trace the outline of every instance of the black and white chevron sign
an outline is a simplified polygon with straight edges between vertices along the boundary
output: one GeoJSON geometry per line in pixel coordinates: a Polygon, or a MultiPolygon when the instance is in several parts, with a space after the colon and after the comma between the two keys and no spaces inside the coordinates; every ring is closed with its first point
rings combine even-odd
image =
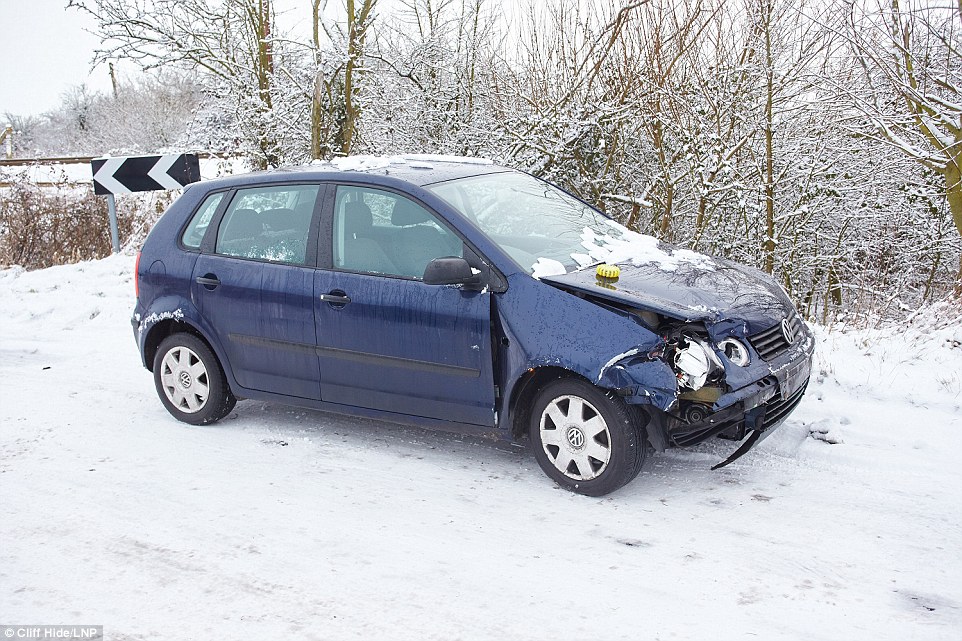
{"type": "Polygon", "coordinates": [[[200,181],[199,161],[197,154],[171,154],[159,156],[112,157],[91,160],[95,195],[119,194],[143,191],[179,189],[190,183],[200,181]]]}

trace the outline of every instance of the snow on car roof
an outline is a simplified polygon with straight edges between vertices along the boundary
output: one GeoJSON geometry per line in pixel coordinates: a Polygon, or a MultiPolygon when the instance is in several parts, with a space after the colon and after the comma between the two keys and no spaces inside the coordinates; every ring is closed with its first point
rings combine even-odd
{"type": "Polygon", "coordinates": [[[285,179],[285,175],[297,174],[297,179],[315,179],[319,180],[344,179],[344,176],[332,176],[331,174],[357,173],[397,178],[414,185],[421,186],[479,174],[511,171],[511,169],[497,165],[493,160],[485,158],[426,154],[405,154],[389,156],[369,156],[361,155],[335,158],[327,161],[316,160],[301,165],[280,167],[275,169],[234,175],[203,182],[211,189],[241,184],[263,184],[285,179]]]}
{"type": "Polygon", "coordinates": [[[362,155],[334,158],[328,161],[313,161],[308,167],[312,169],[327,169],[344,172],[359,172],[394,176],[421,186],[456,178],[488,172],[492,170],[500,171],[505,169],[497,166],[491,159],[484,158],[426,154],[406,154],[389,156],[368,156],[362,155]]]}
{"type": "Polygon", "coordinates": [[[390,156],[378,156],[360,155],[334,158],[328,161],[312,161],[311,166],[326,165],[332,165],[340,171],[367,171],[387,168],[396,165],[404,165],[419,169],[434,169],[437,163],[451,163],[475,165],[494,165],[492,159],[473,157],[430,154],[406,154],[390,156]]]}

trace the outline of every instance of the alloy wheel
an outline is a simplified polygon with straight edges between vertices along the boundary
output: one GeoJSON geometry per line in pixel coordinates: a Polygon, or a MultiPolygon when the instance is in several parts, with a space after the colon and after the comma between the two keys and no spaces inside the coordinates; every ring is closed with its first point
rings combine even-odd
{"type": "Polygon", "coordinates": [[[608,425],[600,413],[590,402],[578,396],[564,395],[554,399],[545,407],[540,420],[540,432],[542,447],[555,468],[570,479],[584,481],[594,479],[604,472],[611,455],[611,440],[608,425]]]}
{"type": "Polygon", "coordinates": [[[166,353],[162,361],[162,368],[160,377],[164,392],[171,403],[183,413],[195,413],[203,409],[209,397],[209,379],[207,369],[204,363],[195,352],[185,346],[175,346],[166,353]]]}

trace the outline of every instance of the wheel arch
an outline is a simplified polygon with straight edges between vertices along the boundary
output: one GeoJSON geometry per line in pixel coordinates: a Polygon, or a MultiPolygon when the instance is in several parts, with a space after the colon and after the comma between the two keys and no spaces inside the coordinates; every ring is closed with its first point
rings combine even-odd
{"type": "MultiPolygon", "coordinates": [[[[574,371],[559,366],[542,366],[526,370],[513,387],[509,404],[511,437],[516,440],[522,439],[527,432],[533,402],[539,390],[552,381],[566,379],[580,380],[610,395],[616,394],[614,390],[601,387],[574,371]]],[[[651,441],[652,414],[643,407],[635,404],[625,403],[636,429],[642,438],[651,441]]],[[[656,439],[655,448],[662,452],[665,448],[664,444],[659,447],[660,439],[656,439]]]]}
{"type": "Polygon", "coordinates": [[[171,335],[182,332],[192,334],[205,343],[217,359],[221,369],[225,368],[215,348],[199,329],[189,322],[177,319],[165,319],[155,324],[149,329],[144,341],[143,353],[146,367],[152,372],[157,351],[164,339],[171,335]]]}
{"type": "Polygon", "coordinates": [[[509,401],[509,410],[511,434],[514,439],[519,440],[526,434],[532,405],[535,397],[540,389],[552,381],[571,378],[592,384],[587,378],[571,370],[556,366],[541,366],[528,369],[517,381],[513,387],[509,401]]]}

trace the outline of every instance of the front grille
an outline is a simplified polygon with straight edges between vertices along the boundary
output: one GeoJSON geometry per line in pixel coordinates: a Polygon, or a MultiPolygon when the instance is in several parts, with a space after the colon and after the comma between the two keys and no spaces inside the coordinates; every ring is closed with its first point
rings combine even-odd
{"type": "Polygon", "coordinates": [[[781,421],[790,414],[801,401],[807,386],[807,380],[793,395],[787,398],[777,400],[773,399],[765,404],[765,414],[762,423],[763,427],[767,429],[781,421]]]}
{"type": "Polygon", "coordinates": [[[691,426],[686,425],[670,433],[671,442],[677,446],[683,447],[699,443],[722,432],[733,430],[741,434],[738,440],[744,436],[744,414],[740,413],[725,420],[710,423],[704,422],[691,426]]]}
{"type": "MultiPolygon", "coordinates": [[[[790,345],[786,340],[783,332],[781,322],[771,328],[753,335],[749,339],[755,349],[763,360],[767,362],[786,351],[790,345]]],[[[802,324],[800,317],[794,313],[788,321],[792,329],[793,335],[797,337],[801,334],[802,324]]]]}

